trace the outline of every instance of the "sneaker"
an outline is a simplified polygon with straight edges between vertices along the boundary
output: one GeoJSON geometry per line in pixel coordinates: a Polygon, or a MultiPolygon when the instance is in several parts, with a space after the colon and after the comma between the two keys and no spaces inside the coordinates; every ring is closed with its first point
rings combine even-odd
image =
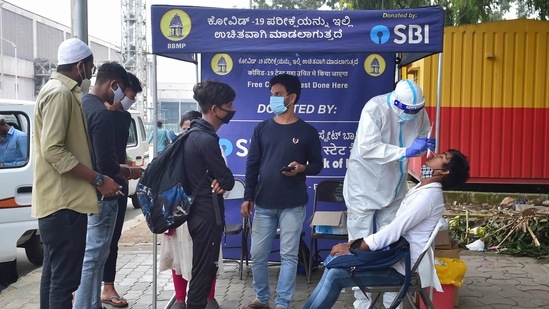
{"type": "Polygon", "coordinates": [[[169,308],[172,309],[186,309],[186,303],[182,301],[177,301],[169,308]]]}
{"type": "Polygon", "coordinates": [[[218,303],[214,297],[212,300],[208,299],[206,309],[219,309],[220,307],[218,303]]]}

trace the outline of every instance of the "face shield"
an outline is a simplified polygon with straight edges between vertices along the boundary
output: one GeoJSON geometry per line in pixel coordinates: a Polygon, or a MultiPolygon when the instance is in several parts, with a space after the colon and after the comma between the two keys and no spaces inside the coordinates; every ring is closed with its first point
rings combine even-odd
{"type": "Polygon", "coordinates": [[[409,121],[415,118],[419,112],[423,109],[425,104],[425,100],[421,88],[417,84],[412,81],[408,80],[402,80],[397,83],[397,85],[392,95],[391,100],[393,109],[399,117],[401,119],[404,121],[409,121]]]}

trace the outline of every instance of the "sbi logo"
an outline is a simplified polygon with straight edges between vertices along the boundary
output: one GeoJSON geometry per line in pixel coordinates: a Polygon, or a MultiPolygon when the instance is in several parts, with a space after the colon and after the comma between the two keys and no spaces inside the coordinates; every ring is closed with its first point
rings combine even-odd
{"type": "Polygon", "coordinates": [[[233,153],[234,152],[236,156],[242,157],[246,157],[248,153],[248,148],[249,140],[245,139],[238,139],[234,146],[232,142],[225,138],[221,138],[219,141],[219,144],[223,150],[225,157],[227,157],[233,153]],[[236,150],[235,152],[235,148],[236,146],[236,150]]]}
{"type": "MultiPolygon", "coordinates": [[[[393,41],[396,44],[421,44],[419,43],[429,44],[429,25],[405,25],[399,24],[394,27],[393,31],[396,36],[393,41]]],[[[371,29],[370,33],[370,37],[372,41],[376,44],[385,44],[390,40],[391,36],[390,29],[383,25],[376,25],[371,29]]]]}

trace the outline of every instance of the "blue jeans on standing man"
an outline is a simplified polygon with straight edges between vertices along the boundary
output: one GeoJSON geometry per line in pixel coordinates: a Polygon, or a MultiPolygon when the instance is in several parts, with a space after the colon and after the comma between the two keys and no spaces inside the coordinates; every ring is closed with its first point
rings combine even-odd
{"type": "Polygon", "coordinates": [[[42,218],[38,218],[38,224],[44,248],[44,257],[40,287],[40,309],[72,309],[72,293],[79,287],[85,246],[87,219],[87,215],[68,209],[62,209],[42,218]]]}
{"type": "MultiPolygon", "coordinates": [[[[328,309],[333,307],[337,300],[343,288],[348,288],[358,285],[351,277],[349,269],[335,268],[328,269],[326,268],[321,279],[315,289],[309,297],[303,308],[304,309],[328,309]]],[[[404,281],[404,276],[392,268],[382,270],[374,271],[355,272],[355,277],[361,286],[371,286],[394,285],[402,284],[404,281]]]]}
{"type": "Polygon", "coordinates": [[[74,308],[83,309],[97,309],[102,307],[100,298],[101,292],[101,285],[105,262],[108,257],[117,215],[118,205],[118,199],[99,201],[99,213],[88,216],[88,222],[85,252],[80,285],[76,293],[74,308]]]}
{"type": "Polygon", "coordinates": [[[277,232],[277,228],[280,228],[280,249],[281,263],[280,272],[276,289],[276,294],[275,303],[277,307],[288,308],[294,293],[295,288],[298,259],[298,253],[300,237],[305,216],[305,206],[301,206],[283,209],[269,209],[256,205],[254,213],[254,218],[252,227],[251,246],[253,281],[253,286],[256,293],[257,300],[264,304],[268,303],[271,293],[269,287],[269,281],[268,258],[270,254],[273,240],[277,232]]]}

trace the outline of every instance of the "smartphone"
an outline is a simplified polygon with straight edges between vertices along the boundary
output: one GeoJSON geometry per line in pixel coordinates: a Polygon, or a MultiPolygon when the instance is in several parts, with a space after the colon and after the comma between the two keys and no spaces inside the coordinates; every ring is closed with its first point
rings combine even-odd
{"type": "Polygon", "coordinates": [[[294,170],[295,168],[295,166],[286,166],[281,168],[281,173],[284,172],[289,172],[294,170]]]}

